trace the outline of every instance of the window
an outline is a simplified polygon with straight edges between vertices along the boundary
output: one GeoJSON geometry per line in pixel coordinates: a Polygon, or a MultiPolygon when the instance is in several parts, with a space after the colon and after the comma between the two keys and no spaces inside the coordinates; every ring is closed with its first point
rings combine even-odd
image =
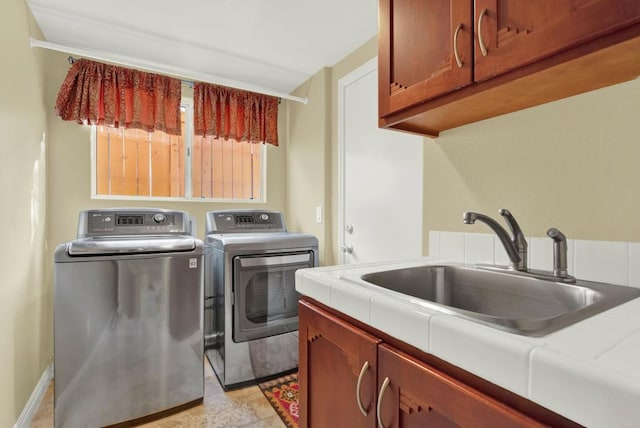
{"type": "Polygon", "coordinates": [[[263,201],[265,177],[265,145],[193,135],[191,121],[191,105],[185,104],[182,110],[182,136],[173,136],[160,131],[151,132],[135,129],[114,128],[107,126],[93,126],[93,193],[96,198],[173,199],[218,201],[263,201]]]}

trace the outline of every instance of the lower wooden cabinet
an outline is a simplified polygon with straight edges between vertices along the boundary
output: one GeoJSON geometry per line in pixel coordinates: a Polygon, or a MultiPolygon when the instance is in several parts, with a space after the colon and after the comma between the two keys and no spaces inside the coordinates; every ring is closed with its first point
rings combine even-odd
{"type": "Polygon", "coordinates": [[[494,427],[535,427],[544,425],[469,387],[441,372],[385,344],[381,344],[378,349],[378,355],[379,421],[383,427],[494,427]]]}
{"type": "Polygon", "coordinates": [[[377,338],[362,331],[320,309],[302,301],[299,305],[299,337],[300,345],[299,360],[299,427],[374,427],[376,422],[375,415],[375,406],[377,371],[377,347],[380,342],[377,338]]]}
{"type": "Polygon", "coordinates": [[[299,364],[300,400],[299,424],[301,428],[350,427],[515,427],[578,426],[556,414],[549,416],[543,411],[533,411],[534,417],[519,410],[529,406],[512,407],[468,385],[423,361],[396,348],[375,335],[357,327],[307,298],[302,298],[299,305],[300,360],[299,364]]]}

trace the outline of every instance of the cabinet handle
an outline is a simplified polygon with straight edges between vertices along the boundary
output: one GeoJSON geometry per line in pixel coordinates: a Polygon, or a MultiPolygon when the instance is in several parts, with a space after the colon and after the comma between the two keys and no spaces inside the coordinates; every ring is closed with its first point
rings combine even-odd
{"type": "Polygon", "coordinates": [[[384,424],[382,423],[381,416],[381,404],[385,393],[389,385],[390,381],[388,377],[385,377],[379,393],[377,405],[377,411],[376,411],[378,422],[378,427],[381,428],[385,428],[384,424]]]}
{"type": "Polygon", "coordinates": [[[454,53],[455,58],[458,68],[462,68],[463,64],[460,58],[457,47],[457,43],[458,35],[463,25],[462,23],[459,23],[454,33],[453,43],[454,53]]]}
{"type": "Polygon", "coordinates": [[[487,8],[483,8],[479,16],[477,24],[478,39],[481,51],[483,56],[487,56],[487,49],[482,37],[482,24],[484,16],[487,14],[487,8]]]}
{"type": "Polygon", "coordinates": [[[358,377],[356,388],[356,401],[360,411],[365,417],[368,416],[368,412],[364,407],[361,401],[360,392],[362,380],[365,374],[369,367],[369,362],[367,361],[366,360],[362,367],[360,373],[358,377]]]}

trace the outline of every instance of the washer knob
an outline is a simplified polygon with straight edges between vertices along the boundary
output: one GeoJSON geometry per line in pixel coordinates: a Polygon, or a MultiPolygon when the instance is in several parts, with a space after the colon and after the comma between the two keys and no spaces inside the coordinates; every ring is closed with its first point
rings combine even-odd
{"type": "Polygon", "coordinates": [[[153,216],[153,218],[154,222],[160,224],[160,223],[164,223],[166,220],[166,216],[160,213],[158,213],[153,216]]]}
{"type": "Polygon", "coordinates": [[[265,213],[264,213],[260,215],[260,219],[263,221],[268,221],[269,219],[269,215],[265,213]]]}

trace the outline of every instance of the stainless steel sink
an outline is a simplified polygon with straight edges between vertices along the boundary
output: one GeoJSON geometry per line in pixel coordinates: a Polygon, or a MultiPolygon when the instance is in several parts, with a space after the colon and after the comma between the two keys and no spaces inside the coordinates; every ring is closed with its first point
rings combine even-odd
{"type": "Polygon", "coordinates": [[[528,336],[539,337],[570,325],[640,296],[640,289],[610,284],[579,280],[572,284],[557,282],[552,278],[544,279],[515,271],[451,265],[431,265],[403,269],[383,271],[364,275],[360,279],[377,286],[419,299],[423,303],[438,311],[453,314],[509,332],[528,336]]]}

